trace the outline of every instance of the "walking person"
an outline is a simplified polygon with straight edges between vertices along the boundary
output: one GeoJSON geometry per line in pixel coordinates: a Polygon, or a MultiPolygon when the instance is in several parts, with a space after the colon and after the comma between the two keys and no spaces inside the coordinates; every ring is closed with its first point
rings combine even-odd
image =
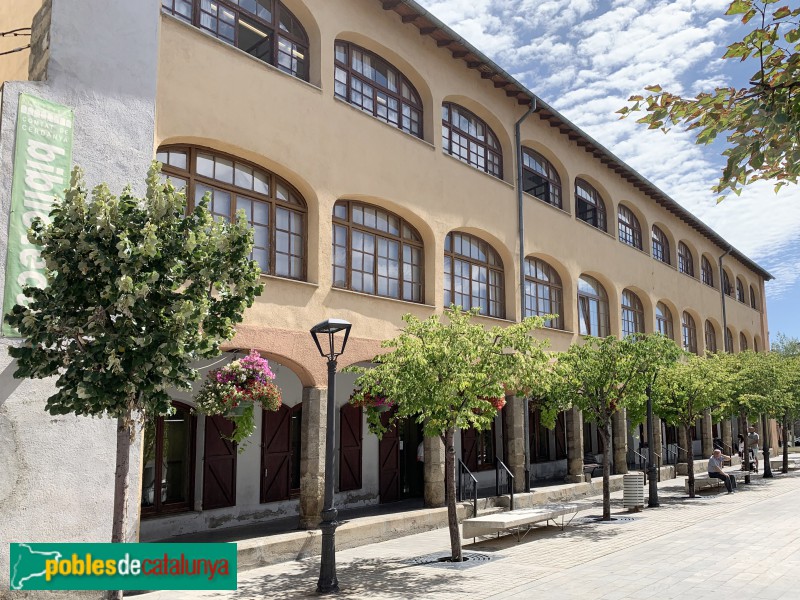
{"type": "Polygon", "coordinates": [[[751,455],[751,459],[755,466],[755,472],[758,472],[759,468],[759,461],[758,454],[760,437],[756,432],[755,427],[751,425],[748,429],[748,447],[751,455]]]}
{"type": "Polygon", "coordinates": [[[724,472],[722,467],[725,460],[729,460],[731,458],[723,454],[720,449],[715,449],[708,462],[708,473],[709,477],[723,480],[728,494],[734,493],[736,490],[736,481],[735,477],[724,472]]]}

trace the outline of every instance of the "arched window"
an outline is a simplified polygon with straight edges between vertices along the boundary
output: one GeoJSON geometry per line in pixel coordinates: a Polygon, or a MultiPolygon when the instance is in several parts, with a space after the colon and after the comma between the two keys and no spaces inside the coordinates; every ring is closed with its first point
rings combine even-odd
{"type": "Polygon", "coordinates": [[[706,350],[711,353],[716,353],[717,351],[716,331],[712,323],[708,320],[706,320],[705,325],[705,340],[706,350]]]}
{"type": "Polygon", "coordinates": [[[733,297],[734,293],[733,286],[727,273],[724,269],[722,272],[723,288],[724,293],[729,296],[733,297]]]}
{"type": "Polygon", "coordinates": [[[622,309],[621,313],[622,325],[622,335],[625,337],[638,333],[644,333],[644,311],[640,300],[636,294],[629,290],[624,290],[622,294],[622,309]]]}
{"type": "Polygon", "coordinates": [[[348,42],[337,40],[335,44],[335,95],[379,119],[417,137],[422,138],[422,102],[414,87],[402,73],[383,59],[371,52],[348,42]]]}
{"type": "Polygon", "coordinates": [[[142,473],[141,510],[143,517],[152,515],[173,512],[193,510],[196,419],[187,405],[173,402],[174,414],[167,416],[150,418],[145,422],[142,473]]]}
{"type": "Polygon", "coordinates": [[[736,296],[738,301],[742,303],[746,303],[745,289],[743,284],[741,280],[737,276],[736,281],[736,296]]]}
{"type": "Polygon", "coordinates": [[[733,347],[733,335],[730,329],[726,327],[725,336],[725,351],[728,353],[733,353],[734,348],[733,347]]]}
{"type": "Polygon", "coordinates": [[[502,262],[496,251],[486,242],[474,236],[464,233],[452,232],[447,235],[445,242],[444,287],[444,303],[446,307],[452,304],[458,305],[465,309],[480,307],[480,314],[500,318],[505,318],[504,301],[504,275],[502,262]]]}
{"type": "Polygon", "coordinates": [[[208,208],[217,219],[231,220],[241,209],[254,230],[254,248],[251,257],[258,262],[263,273],[300,280],[305,279],[306,218],[307,208],[303,197],[282,178],[234,157],[195,147],[165,147],[158,151],[157,160],[163,163],[162,171],[175,183],[185,183],[189,211],[208,192],[212,198],[208,208]]]}
{"type": "Polygon", "coordinates": [[[756,297],[756,294],[754,289],[753,286],[749,286],[750,298],[750,304],[752,308],[758,310],[758,305],[756,297]]]}
{"type": "Polygon", "coordinates": [[[678,248],[678,263],[679,271],[692,277],[695,277],[693,258],[691,251],[685,243],[680,242],[678,248]]]}
{"type": "Polygon", "coordinates": [[[673,328],[673,320],[671,312],[667,306],[663,302],[658,302],[656,306],[656,328],[657,332],[671,339],[674,339],[673,328]]]}
{"type": "Polygon", "coordinates": [[[403,219],[387,210],[353,201],[338,201],[334,207],[333,216],[333,286],[364,293],[416,302],[423,302],[424,263],[422,239],[417,231],[403,219]]]}
{"type": "Polygon", "coordinates": [[[603,231],[607,231],[606,211],[604,202],[597,191],[589,184],[581,179],[576,179],[575,185],[576,203],[576,213],[578,218],[603,231]]]}
{"type": "Polygon", "coordinates": [[[162,10],[179,18],[208,33],[297,78],[308,81],[308,36],[297,18],[279,0],[162,0],[162,10]]]}
{"type": "Polygon", "coordinates": [[[618,212],[618,218],[619,240],[624,243],[640,250],[642,249],[642,237],[640,225],[637,219],[630,209],[623,205],[619,205],[618,212]]]}
{"type": "Polygon", "coordinates": [[[523,173],[523,191],[536,197],[558,208],[562,208],[561,180],[556,170],[549,161],[538,153],[528,148],[522,147],[523,173]]]}
{"type": "Polygon", "coordinates": [[[654,225],[652,228],[652,257],[667,264],[671,264],[670,251],[670,246],[668,238],[661,229],[654,225]]]}
{"type": "Polygon", "coordinates": [[[610,334],[609,305],[607,293],[601,284],[595,278],[583,274],[578,281],[578,289],[579,334],[586,336],[605,337],[610,334]]]}
{"type": "Polygon", "coordinates": [[[710,262],[706,256],[702,256],[701,261],[701,276],[703,283],[711,287],[715,287],[712,267],[710,262]]]}
{"type": "Polygon", "coordinates": [[[463,107],[453,103],[445,102],[442,106],[442,137],[443,151],[482,171],[501,179],[503,175],[502,158],[502,151],[496,135],[484,121],[463,107]]]}
{"type": "Polygon", "coordinates": [[[697,345],[696,328],[694,320],[691,315],[684,311],[682,315],[682,328],[683,346],[684,350],[697,354],[697,345]]]}
{"type": "Polygon", "coordinates": [[[740,351],[744,351],[748,350],[748,342],[746,336],[742,331],[740,334],[740,351]]]}
{"type": "Polygon", "coordinates": [[[552,314],[559,315],[545,322],[545,326],[556,329],[563,329],[562,283],[558,273],[549,264],[539,259],[528,257],[525,261],[525,317],[552,314]]]}

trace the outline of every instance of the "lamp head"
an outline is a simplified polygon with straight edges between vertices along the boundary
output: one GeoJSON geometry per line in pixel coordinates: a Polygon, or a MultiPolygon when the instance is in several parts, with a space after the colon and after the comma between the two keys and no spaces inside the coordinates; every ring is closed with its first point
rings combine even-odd
{"type": "Polygon", "coordinates": [[[340,319],[329,319],[318,324],[311,328],[310,332],[321,355],[333,361],[344,352],[352,325],[347,321],[340,319]],[[336,342],[337,334],[344,331],[343,337],[339,336],[341,343],[339,346],[336,342]],[[322,336],[323,344],[327,335],[327,350],[324,350],[320,339],[322,336]]]}

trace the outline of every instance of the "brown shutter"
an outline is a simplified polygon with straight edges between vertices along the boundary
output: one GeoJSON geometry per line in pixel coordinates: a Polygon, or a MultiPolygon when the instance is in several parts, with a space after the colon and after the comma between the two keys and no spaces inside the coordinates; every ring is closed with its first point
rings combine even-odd
{"type": "Polygon", "coordinates": [[[476,471],[478,467],[477,458],[477,432],[471,428],[461,431],[462,439],[462,460],[466,466],[471,471],[476,471]]]}
{"type": "MultiPolygon", "coordinates": [[[[394,425],[384,433],[379,443],[379,490],[380,502],[384,503],[399,500],[400,490],[400,467],[399,436],[397,426],[394,425]]],[[[384,413],[381,417],[384,427],[388,424],[390,413],[384,413]]]]}
{"type": "Polygon", "coordinates": [[[340,410],[340,448],[339,491],[356,490],[362,488],[362,412],[360,407],[346,404],[340,410]]]}
{"type": "Polygon", "coordinates": [[[557,416],[555,428],[556,459],[563,459],[567,458],[567,454],[565,412],[560,412],[557,416]]]}
{"type": "Polygon", "coordinates": [[[232,435],[234,428],[233,422],[221,416],[206,416],[205,423],[203,494],[203,510],[233,506],[236,504],[236,466],[237,456],[236,447],[234,443],[222,437],[232,435]]]}
{"type": "Polygon", "coordinates": [[[261,483],[261,503],[288,499],[290,494],[291,422],[290,416],[292,411],[290,407],[283,405],[276,411],[262,411],[262,460],[261,483]]]}

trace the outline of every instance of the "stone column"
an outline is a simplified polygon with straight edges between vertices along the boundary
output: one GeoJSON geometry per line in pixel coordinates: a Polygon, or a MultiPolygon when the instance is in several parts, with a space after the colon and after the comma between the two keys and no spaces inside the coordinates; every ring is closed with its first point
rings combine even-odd
{"type": "Polygon", "coordinates": [[[738,445],[734,446],[732,434],[732,424],[730,419],[724,419],[721,423],[722,430],[723,452],[725,454],[735,455],[738,451],[738,445]]]}
{"type": "Polygon", "coordinates": [[[701,445],[703,458],[709,458],[713,453],[713,432],[711,410],[705,410],[701,422],[701,430],[702,434],[701,441],[701,445]]]}
{"type": "Polygon", "coordinates": [[[566,411],[567,460],[567,474],[564,480],[568,483],[584,482],[584,472],[583,451],[584,447],[583,432],[583,424],[582,413],[576,408],[572,408],[566,411]]]}
{"type": "Polygon", "coordinates": [[[682,475],[686,475],[688,471],[687,454],[687,450],[691,451],[684,427],[678,425],[677,430],[678,460],[676,467],[676,474],[682,475]]]}
{"type": "Polygon", "coordinates": [[[625,409],[619,409],[612,417],[612,437],[614,474],[624,474],[628,473],[627,462],[627,421],[625,409]]]}
{"type": "Polygon", "coordinates": [[[300,529],[315,529],[321,521],[321,513],[324,503],[325,449],[327,429],[327,388],[304,387],[302,394],[301,443],[301,455],[300,506],[300,529]]]}
{"type": "Polygon", "coordinates": [[[445,505],[445,485],[444,481],[445,473],[445,450],[444,445],[440,437],[425,437],[423,442],[424,454],[424,499],[426,507],[440,507],[445,505]]]}
{"type": "Polygon", "coordinates": [[[525,433],[524,420],[526,416],[524,397],[509,397],[507,406],[502,413],[507,420],[505,431],[507,438],[505,446],[508,454],[502,458],[514,476],[514,482],[515,492],[522,492],[525,488],[525,433]]]}

